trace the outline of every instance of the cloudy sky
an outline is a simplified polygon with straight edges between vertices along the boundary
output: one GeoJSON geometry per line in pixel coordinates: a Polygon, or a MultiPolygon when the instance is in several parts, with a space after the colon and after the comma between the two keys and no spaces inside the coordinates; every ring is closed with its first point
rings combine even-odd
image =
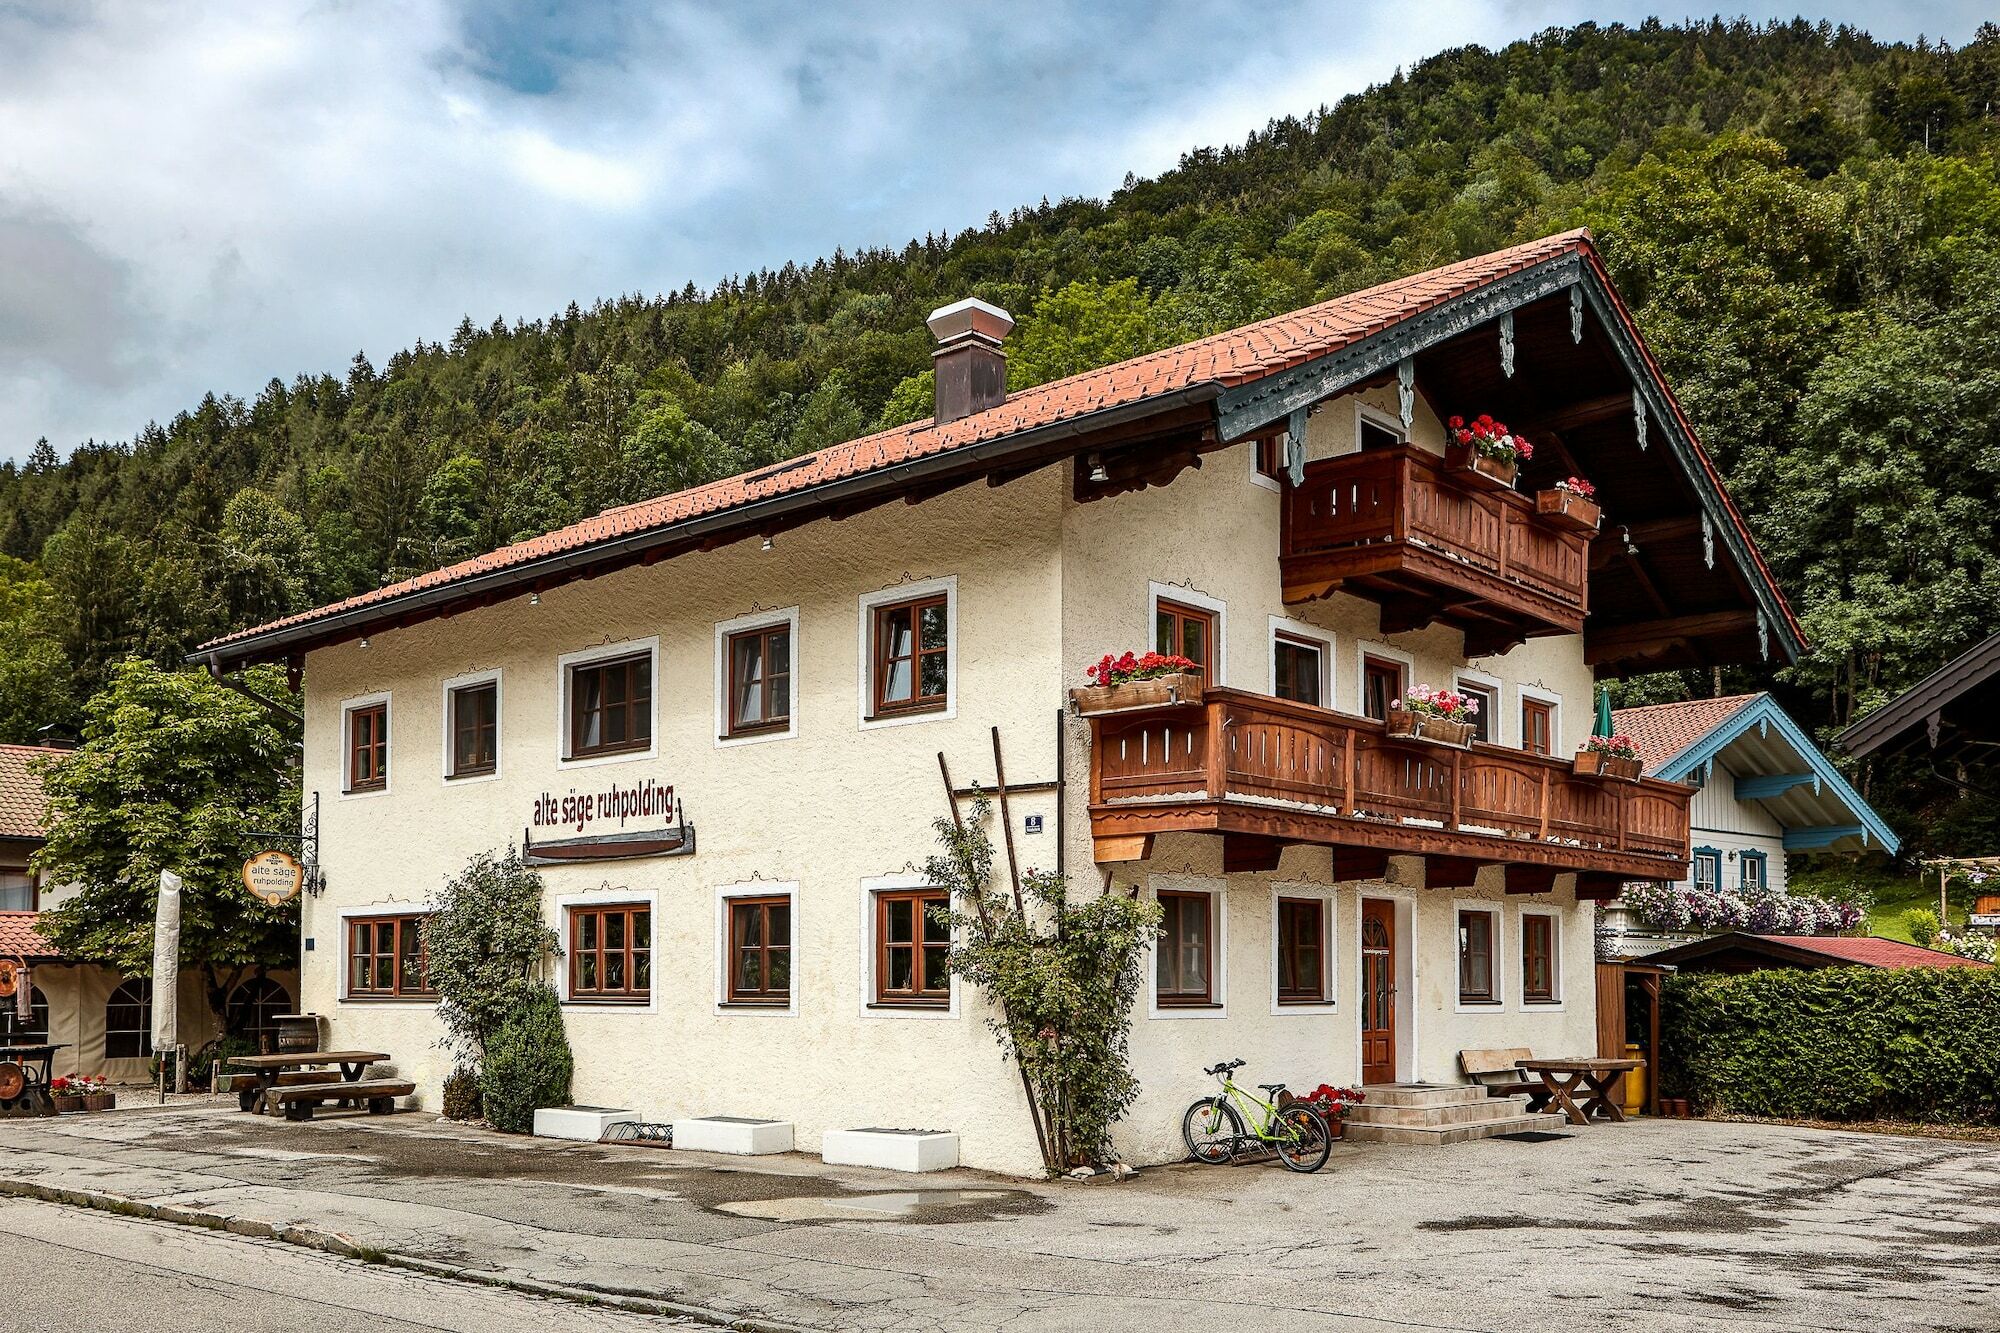
{"type": "MultiPolygon", "coordinates": [[[[190,3],[0,0],[0,458],[21,457],[45,434],[63,453],[85,438],[118,439],[195,403],[206,389],[253,395],[269,377],[340,368],[360,348],[379,363],[417,338],[445,339],[461,317],[536,316],[599,296],[706,283],[725,273],[977,223],[992,210],[1063,194],[1105,195],[1129,171],[1158,172],[1188,147],[1236,140],[1271,117],[1333,101],[1448,45],[1504,43],[1552,24],[1643,17],[1646,5],[1436,0],[1263,0],[1257,5],[1150,0],[1071,5],[895,3],[564,4],[561,0],[190,3]]],[[[1828,1],[1824,14],[1893,38],[1969,38],[1985,4],[1828,1]]]]}

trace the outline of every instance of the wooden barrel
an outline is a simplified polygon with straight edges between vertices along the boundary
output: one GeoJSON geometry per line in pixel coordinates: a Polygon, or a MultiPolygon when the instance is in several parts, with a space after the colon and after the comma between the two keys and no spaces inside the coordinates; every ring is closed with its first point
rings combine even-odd
{"type": "Polygon", "coordinates": [[[275,1016],[273,1021],[277,1030],[276,1045],[278,1053],[310,1052],[320,1049],[319,1016],[311,1014],[275,1016]]]}

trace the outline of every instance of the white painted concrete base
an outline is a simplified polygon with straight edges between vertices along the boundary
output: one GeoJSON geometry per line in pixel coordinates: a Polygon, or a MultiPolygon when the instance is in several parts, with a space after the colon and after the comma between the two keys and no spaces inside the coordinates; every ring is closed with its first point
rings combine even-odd
{"type": "Polygon", "coordinates": [[[673,1146],[678,1149],[745,1155],[757,1155],[790,1152],[794,1146],[794,1125],[788,1121],[762,1120],[737,1117],[718,1116],[677,1120],[673,1125],[673,1146]]]}
{"type": "Polygon", "coordinates": [[[959,1136],[951,1132],[886,1129],[827,1130],[823,1138],[822,1158],[828,1164],[866,1166],[910,1172],[927,1172],[955,1168],[959,1162],[959,1136]]]}
{"type": "Polygon", "coordinates": [[[609,1126],[616,1123],[637,1121],[637,1113],[631,1110],[589,1106],[564,1106],[537,1109],[534,1114],[533,1136],[597,1142],[609,1126]]]}

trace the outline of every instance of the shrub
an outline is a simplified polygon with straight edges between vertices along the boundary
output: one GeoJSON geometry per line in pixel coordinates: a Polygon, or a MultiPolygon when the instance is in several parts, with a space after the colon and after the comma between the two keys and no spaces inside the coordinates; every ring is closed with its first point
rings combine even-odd
{"type": "Polygon", "coordinates": [[[574,1063],[566,1037],[558,995],[551,986],[539,982],[503,1017],[487,1038],[479,1088],[485,1116],[496,1128],[523,1134],[531,1129],[536,1108],[568,1104],[574,1063]]]}
{"type": "Polygon", "coordinates": [[[1735,975],[1682,975],[1665,982],[1662,1001],[1662,1078],[1668,1092],[1688,1097],[1697,1110],[1826,1120],[1887,1119],[2000,1124],[2000,970],[1967,968],[1870,969],[1841,967],[1810,971],[1774,970],[1735,975]]]}
{"type": "Polygon", "coordinates": [[[448,1032],[446,1045],[461,1061],[478,1061],[495,1031],[538,987],[543,963],[556,950],[558,939],[543,917],[543,881],[511,848],[503,858],[481,853],[473,857],[464,871],[446,885],[436,908],[423,925],[428,978],[439,997],[438,1013],[448,1032]]]}
{"type": "Polygon", "coordinates": [[[447,1119],[457,1121],[473,1121],[481,1118],[482,1108],[478,1074],[461,1066],[445,1079],[442,1091],[442,1114],[447,1119]]]}

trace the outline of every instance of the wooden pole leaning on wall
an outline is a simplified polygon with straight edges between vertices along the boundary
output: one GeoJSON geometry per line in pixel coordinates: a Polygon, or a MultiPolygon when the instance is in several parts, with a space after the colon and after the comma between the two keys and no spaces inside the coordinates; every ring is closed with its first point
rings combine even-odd
{"type": "Polygon", "coordinates": [[[993,726],[991,734],[996,773],[996,786],[1003,828],[1011,885],[1016,908],[1025,923],[1026,917],[1005,775],[999,727],[993,726]]]}

